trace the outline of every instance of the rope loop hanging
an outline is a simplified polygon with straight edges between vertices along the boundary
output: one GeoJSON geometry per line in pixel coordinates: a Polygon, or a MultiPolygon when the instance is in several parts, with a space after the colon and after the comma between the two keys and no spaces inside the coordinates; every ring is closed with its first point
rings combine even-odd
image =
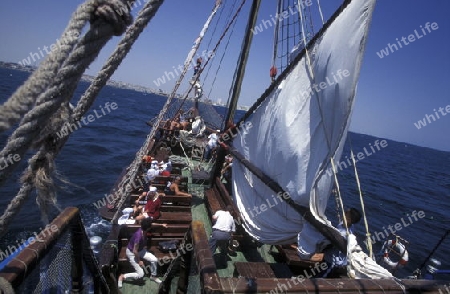
{"type": "MultiPolygon", "coordinates": [[[[119,44],[114,52],[79,102],[72,115],[69,102],[84,71],[97,56],[100,50],[114,34],[123,33],[132,20],[128,5],[135,1],[103,1],[91,0],[79,6],[62,36],[60,49],[52,53],[17,91],[0,108],[0,131],[6,129],[20,119],[21,115],[26,113],[19,126],[11,136],[0,154],[17,154],[21,156],[31,147],[40,149],[29,161],[29,165],[21,179],[22,187],[0,217],[0,236],[5,234],[8,226],[17,214],[33,189],[37,188],[38,196],[36,200],[40,207],[42,217],[45,224],[48,208],[52,206],[58,209],[53,178],[56,170],[54,161],[70,135],[70,131],[61,138],[54,136],[67,130],[67,124],[77,123],[92,104],[101,89],[126,55],[134,42],[157,11],[163,0],[149,0],[141,11],[137,20],[122,40],[123,44],[119,44]],[[81,32],[87,21],[91,21],[91,29],[80,39],[81,32]],[[11,110],[14,115],[3,117],[3,112],[11,110]],[[35,108],[27,111],[34,104],[35,108]]],[[[3,170],[0,174],[0,184],[7,178],[18,164],[16,163],[3,170]]],[[[134,173],[138,168],[133,168],[134,173]]]]}
{"type": "Polygon", "coordinates": [[[108,23],[113,27],[114,35],[119,36],[123,34],[128,26],[132,23],[132,17],[130,13],[130,5],[135,1],[119,0],[114,0],[110,1],[102,0],[99,4],[94,11],[90,20],[91,24],[93,24],[98,20],[102,20],[108,23]]]}

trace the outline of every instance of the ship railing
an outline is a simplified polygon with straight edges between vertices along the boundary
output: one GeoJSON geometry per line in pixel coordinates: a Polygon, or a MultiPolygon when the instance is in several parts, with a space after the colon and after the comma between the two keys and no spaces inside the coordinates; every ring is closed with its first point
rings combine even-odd
{"type": "Polygon", "coordinates": [[[29,245],[24,248],[14,257],[10,261],[0,272],[0,293],[111,293],[108,285],[99,268],[98,263],[90,246],[90,242],[82,222],[79,209],[74,207],[69,207],[64,210],[32,240],[30,240],[29,245]]]}

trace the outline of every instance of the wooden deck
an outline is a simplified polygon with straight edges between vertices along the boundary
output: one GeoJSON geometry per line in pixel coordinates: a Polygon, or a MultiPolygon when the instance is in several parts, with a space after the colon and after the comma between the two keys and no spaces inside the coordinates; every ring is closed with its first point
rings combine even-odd
{"type": "MultiPolygon", "coordinates": [[[[221,256],[219,252],[212,254],[209,249],[208,241],[211,233],[211,217],[217,210],[222,209],[227,205],[233,205],[231,197],[219,179],[212,180],[212,187],[204,185],[207,181],[192,181],[191,176],[186,170],[183,175],[187,178],[186,186],[189,192],[194,194],[192,199],[180,198],[173,196],[166,196],[161,210],[163,216],[152,226],[153,236],[148,248],[160,259],[159,275],[163,276],[169,266],[170,261],[177,257],[177,253],[164,253],[159,250],[158,243],[165,240],[185,240],[184,248],[190,247],[193,251],[193,261],[190,265],[187,288],[178,283],[182,278],[177,276],[170,280],[166,276],[162,277],[164,287],[171,287],[171,291],[158,293],[178,293],[193,293],[350,293],[405,293],[398,283],[388,280],[314,279],[308,279],[311,275],[311,270],[319,261],[300,261],[295,249],[287,247],[263,245],[253,241],[247,236],[242,228],[238,226],[234,237],[240,244],[236,250],[227,252],[225,261],[221,256]],[[168,223],[168,229],[161,228],[160,223],[168,223]]],[[[139,281],[124,283],[120,293],[157,293],[161,290],[155,282],[149,280],[148,275],[139,281]]],[[[439,286],[444,284],[437,281],[426,281],[402,280],[408,292],[421,293],[439,293],[439,286]]],[[[129,270],[129,264],[125,255],[125,250],[128,238],[120,238],[118,255],[120,272],[129,270]]],[[[138,225],[130,225],[127,230],[128,234],[137,229],[138,225]]]]}

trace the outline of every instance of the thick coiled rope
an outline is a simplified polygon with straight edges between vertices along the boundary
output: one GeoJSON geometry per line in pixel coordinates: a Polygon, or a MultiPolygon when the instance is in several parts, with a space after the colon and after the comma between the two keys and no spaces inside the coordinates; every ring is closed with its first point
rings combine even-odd
{"type": "Polygon", "coordinates": [[[0,107],[0,132],[7,130],[14,124],[18,122],[23,115],[32,107],[41,93],[45,91],[54,81],[55,76],[71,53],[74,47],[77,43],[80,35],[87,22],[100,18],[109,21],[113,21],[114,30],[117,34],[119,27],[124,27],[125,21],[129,21],[129,14],[121,12],[123,16],[119,18],[114,16],[109,7],[113,7],[117,9],[122,5],[121,11],[127,11],[127,6],[121,1],[111,1],[108,4],[106,0],[93,0],[80,5],[73,15],[71,20],[60,38],[61,42],[59,48],[53,52],[43,61],[39,67],[21,87],[15,91],[11,97],[0,107]]]}
{"type": "MultiPolygon", "coordinates": [[[[22,187],[0,218],[0,236],[5,233],[9,224],[17,213],[34,187],[38,190],[37,202],[40,206],[42,215],[45,223],[49,206],[56,206],[56,194],[54,186],[53,177],[55,170],[54,160],[68,138],[68,135],[57,140],[55,136],[58,130],[62,131],[66,124],[79,121],[92,104],[101,89],[126,55],[134,42],[162,3],[163,0],[148,2],[142,10],[133,26],[128,30],[126,35],[95,80],[80,100],[72,115],[68,105],[78,82],[87,66],[96,58],[100,50],[113,35],[121,34],[132,19],[128,9],[134,1],[118,1],[90,1],[79,8],[76,12],[91,11],[88,19],[91,23],[91,28],[76,46],[60,70],[56,72],[56,77],[47,77],[48,85],[47,89],[37,97],[35,108],[26,114],[19,126],[15,131],[0,154],[24,154],[32,144],[35,148],[40,147],[39,151],[29,160],[29,166],[22,178],[22,187]]],[[[4,169],[0,176],[1,184],[10,174],[17,164],[4,169]]],[[[52,56],[47,59],[52,61],[52,56]]],[[[61,40],[66,33],[67,28],[61,40]]]]}

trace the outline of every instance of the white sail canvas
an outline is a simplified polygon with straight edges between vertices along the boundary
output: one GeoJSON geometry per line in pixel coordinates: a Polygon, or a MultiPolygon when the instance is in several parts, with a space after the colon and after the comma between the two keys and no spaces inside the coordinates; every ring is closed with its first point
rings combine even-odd
{"type": "MultiPolygon", "coordinates": [[[[327,223],[324,214],[333,182],[330,160],[339,161],[349,125],[367,32],[375,2],[374,0],[356,0],[349,4],[308,51],[309,59],[304,55],[278,85],[273,90],[249,119],[253,127],[247,132],[240,133],[232,145],[251,162],[279,184],[297,204],[310,208],[314,216],[322,222],[327,223]]],[[[304,222],[302,216],[285,202],[242,165],[237,162],[233,166],[233,186],[236,204],[241,212],[247,232],[259,241],[269,244],[280,244],[294,241],[304,222]]]]}

